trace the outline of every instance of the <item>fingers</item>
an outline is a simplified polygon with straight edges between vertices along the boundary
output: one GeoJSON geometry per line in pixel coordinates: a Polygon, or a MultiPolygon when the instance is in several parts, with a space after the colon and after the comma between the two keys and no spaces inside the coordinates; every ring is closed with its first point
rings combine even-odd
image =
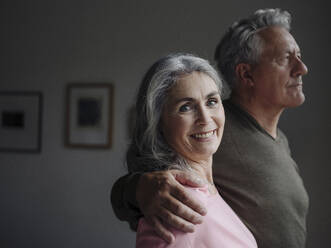
{"type": "MultiPolygon", "coordinates": [[[[201,202],[200,202],[194,198],[187,192],[183,186],[179,185],[178,187],[172,189],[171,194],[171,195],[177,199],[186,206],[189,210],[183,212],[188,216],[184,219],[186,219],[194,223],[196,219],[201,219],[201,215],[206,215],[207,211],[205,207],[203,206],[201,202]]],[[[174,206],[179,210],[181,210],[181,206],[174,206]]]]}
{"type": "MultiPolygon", "coordinates": [[[[173,236],[167,229],[169,225],[184,232],[190,232],[194,231],[194,224],[202,223],[202,215],[206,215],[206,210],[202,204],[198,200],[194,199],[176,179],[173,175],[173,173],[168,171],[169,172],[156,172],[146,173],[142,175],[138,183],[136,195],[138,204],[143,214],[148,221],[152,223],[160,237],[167,241],[171,241],[173,236]]],[[[182,172],[178,173],[174,172],[176,176],[180,177],[182,172]]],[[[185,177],[184,175],[185,180],[191,176],[185,177]]]]}
{"type": "MultiPolygon", "coordinates": [[[[201,215],[197,212],[196,212],[179,200],[172,196],[168,196],[170,197],[163,200],[165,201],[161,205],[176,216],[177,216],[185,220],[185,223],[200,224],[201,224],[203,219],[201,215]]],[[[174,226],[180,229],[176,224],[171,224],[174,226]]]]}
{"type": "Polygon", "coordinates": [[[174,214],[172,211],[165,207],[158,213],[158,215],[163,222],[166,223],[171,226],[184,232],[194,232],[194,225],[188,221],[182,218],[182,216],[176,215],[177,213],[174,214]]]}
{"type": "Polygon", "coordinates": [[[154,228],[154,229],[158,236],[165,240],[166,242],[170,243],[174,242],[175,238],[173,234],[165,228],[161,221],[157,218],[146,218],[146,219],[154,228]]]}

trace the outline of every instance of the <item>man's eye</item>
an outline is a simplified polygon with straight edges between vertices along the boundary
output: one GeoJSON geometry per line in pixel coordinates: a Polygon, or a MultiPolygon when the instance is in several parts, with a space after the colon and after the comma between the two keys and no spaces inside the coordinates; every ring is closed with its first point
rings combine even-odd
{"type": "Polygon", "coordinates": [[[280,57],[276,60],[278,64],[283,65],[284,65],[288,63],[289,63],[290,57],[291,56],[288,55],[280,57]]]}
{"type": "Polygon", "coordinates": [[[215,106],[218,102],[218,100],[213,98],[214,99],[209,99],[207,102],[207,106],[215,106]]]}
{"type": "Polygon", "coordinates": [[[284,60],[289,60],[290,59],[290,55],[288,54],[284,56],[283,59],[284,60]]]}
{"type": "Polygon", "coordinates": [[[184,104],[186,105],[182,105],[179,109],[180,112],[186,112],[190,110],[191,110],[191,106],[188,104],[184,104]]]}

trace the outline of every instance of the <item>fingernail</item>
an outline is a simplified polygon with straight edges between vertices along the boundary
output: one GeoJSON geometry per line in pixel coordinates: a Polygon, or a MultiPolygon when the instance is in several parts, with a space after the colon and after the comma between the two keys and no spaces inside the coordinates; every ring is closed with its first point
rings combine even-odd
{"type": "Polygon", "coordinates": [[[195,226],[191,225],[189,227],[189,232],[193,233],[194,231],[194,227],[195,226]]]}
{"type": "Polygon", "coordinates": [[[169,241],[170,244],[174,242],[175,241],[175,237],[172,235],[171,234],[169,241]]]}
{"type": "Polygon", "coordinates": [[[197,224],[201,224],[203,221],[201,217],[197,217],[199,218],[196,218],[195,223],[197,224]]]}

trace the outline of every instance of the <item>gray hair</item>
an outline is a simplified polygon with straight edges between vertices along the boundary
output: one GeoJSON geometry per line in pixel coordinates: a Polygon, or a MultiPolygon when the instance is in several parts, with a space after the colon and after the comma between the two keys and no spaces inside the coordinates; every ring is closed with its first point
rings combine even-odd
{"type": "Polygon", "coordinates": [[[130,172],[139,171],[148,171],[165,170],[170,168],[187,169],[188,167],[186,161],[167,144],[161,130],[160,123],[163,108],[170,90],[179,79],[182,76],[195,72],[200,72],[205,74],[212,78],[217,86],[221,95],[222,86],[222,82],[216,70],[210,65],[208,61],[190,54],[177,53],[169,55],[160,59],[152,65],[145,75],[140,86],[136,101],[135,122],[135,126],[133,131],[132,140],[126,155],[126,163],[130,172]]]}
{"type": "Polygon", "coordinates": [[[259,31],[264,28],[272,26],[279,26],[284,28],[288,31],[290,31],[291,15],[286,11],[278,9],[261,9],[256,11],[253,15],[234,23],[226,32],[217,47],[214,56],[219,70],[225,80],[231,89],[235,89],[236,85],[236,78],[235,67],[240,63],[257,64],[261,52],[262,42],[257,33],[259,31]]]}

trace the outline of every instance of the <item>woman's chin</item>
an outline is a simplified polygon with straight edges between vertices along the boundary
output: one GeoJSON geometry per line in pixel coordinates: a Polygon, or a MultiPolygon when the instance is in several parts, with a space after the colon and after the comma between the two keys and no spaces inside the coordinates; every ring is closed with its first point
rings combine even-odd
{"type": "MultiPolygon", "coordinates": [[[[213,155],[217,150],[218,146],[214,147],[205,147],[202,149],[198,149],[191,153],[191,157],[199,158],[199,160],[207,160],[211,159],[213,155]]],[[[195,158],[194,160],[196,160],[195,158]]]]}

